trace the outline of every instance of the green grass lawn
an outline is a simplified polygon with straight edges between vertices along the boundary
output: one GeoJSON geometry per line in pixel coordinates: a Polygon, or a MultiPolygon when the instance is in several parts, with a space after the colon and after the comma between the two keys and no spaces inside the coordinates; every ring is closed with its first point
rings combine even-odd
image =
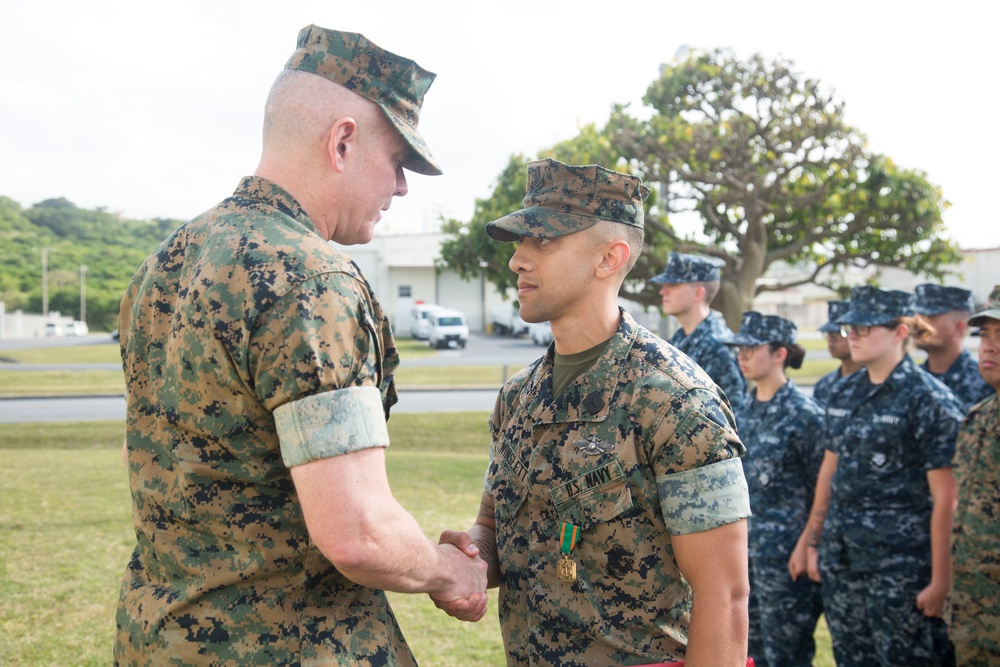
{"type": "MultiPolygon", "coordinates": [[[[110,663],[119,582],[133,544],[127,481],[120,450],[125,424],[117,422],[4,425],[0,439],[0,654],[3,665],[60,665],[103,666],[110,663]]],[[[489,443],[486,413],[394,415],[388,424],[393,444],[387,452],[388,475],[396,497],[409,509],[433,540],[444,528],[465,529],[472,523],[478,509],[489,443]]],[[[504,665],[494,591],[486,619],[476,624],[459,623],[438,611],[425,596],[391,594],[392,603],[404,632],[421,664],[437,667],[504,665]]],[[[833,666],[828,635],[823,625],[818,629],[819,655],[814,665],[833,666]]]]}

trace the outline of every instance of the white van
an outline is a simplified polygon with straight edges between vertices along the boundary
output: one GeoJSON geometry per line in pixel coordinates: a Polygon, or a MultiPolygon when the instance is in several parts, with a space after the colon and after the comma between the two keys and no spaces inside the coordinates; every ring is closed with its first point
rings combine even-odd
{"type": "Polygon", "coordinates": [[[441,308],[437,305],[428,303],[417,303],[412,307],[411,312],[410,334],[412,338],[419,340],[427,340],[431,326],[430,319],[430,314],[441,308]]]}
{"type": "Polygon", "coordinates": [[[459,311],[439,308],[431,313],[429,317],[430,325],[428,335],[428,342],[430,346],[436,349],[447,347],[454,345],[460,348],[465,348],[468,339],[469,329],[465,315],[459,311]]]}
{"type": "Polygon", "coordinates": [[[66,336],[87,336],[89,333],[89,326],[83,321],[72,321],[66,328],[66,336]]]}

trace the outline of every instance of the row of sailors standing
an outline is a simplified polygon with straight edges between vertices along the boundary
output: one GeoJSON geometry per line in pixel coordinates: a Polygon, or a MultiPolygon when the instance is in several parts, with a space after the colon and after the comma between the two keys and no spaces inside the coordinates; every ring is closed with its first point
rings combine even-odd
{"type": "Polygon", "coordinates": [[[744,461],[753,514],[749,532],[751,590],[749,655],[761,666],[812,664],[813,636],[819,614],[826,614],[837,665],[950,665],[977,665],[1000,664],[1000,530],[994,517],[1000,512],[1000,423],[996,394],[1000,383],[1000,285],[993,291],[987,309],[970,317],[975,309],[970,291],[930,284],[917,286],[915,294],[866,286],[853,288],[850,300],[829,302],[829,321],[823,327],[831,354],[843,364],[816,384],[811,398],[784,374],[787,367],[800,368],[805,352],[796,342],[796,326],[787,319],[747,311],[735,336],[708,307],[718,289],[720,261],[672,252],[664,273],[653,279],[662,285],[663,312],[675,315],[682,327],[670,341],[702,365],[730,398],[747,452],[744,461]],[[963,346],[969,325],[981,328],[980,363],[963,346]],[[919,367],[908,354],[909,341],[927,353],[927,361],[919,367]],[[747,394],[746,379],[757,385],[747,394]]]}

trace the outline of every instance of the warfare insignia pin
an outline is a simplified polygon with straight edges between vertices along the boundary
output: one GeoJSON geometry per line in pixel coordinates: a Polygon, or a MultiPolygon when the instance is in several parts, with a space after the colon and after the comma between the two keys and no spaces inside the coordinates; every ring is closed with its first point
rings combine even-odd
{"type": "Polygon", "coordinates": [[[614,449],[613,445],[601,439],[595,435],[582,440],[577,440],[573,442],[574,446],[579,450],[588,455],[596,456],[605,453],[614,449]]]}

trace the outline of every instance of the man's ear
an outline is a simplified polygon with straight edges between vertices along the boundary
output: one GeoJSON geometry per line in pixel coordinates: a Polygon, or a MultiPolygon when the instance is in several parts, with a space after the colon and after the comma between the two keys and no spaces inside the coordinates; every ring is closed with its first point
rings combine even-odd
{"type": "Polygon", "coordinates": [[[631,250],[627,243],[623,240],[616,240],[604,244],[601,260],[597,268],[599,277],[604,277],[617,274],[627,263],[630,256],[631,250]]]}
{"type": "Polygon", "coordinates": [[[327,136],[327,153],[332,166],[337,171],[343,171],[346,166],[346,161],[355,148],[358,132],[357,123],[353,117],[346,116],[337,119],[331,127],[327,136]]]}

